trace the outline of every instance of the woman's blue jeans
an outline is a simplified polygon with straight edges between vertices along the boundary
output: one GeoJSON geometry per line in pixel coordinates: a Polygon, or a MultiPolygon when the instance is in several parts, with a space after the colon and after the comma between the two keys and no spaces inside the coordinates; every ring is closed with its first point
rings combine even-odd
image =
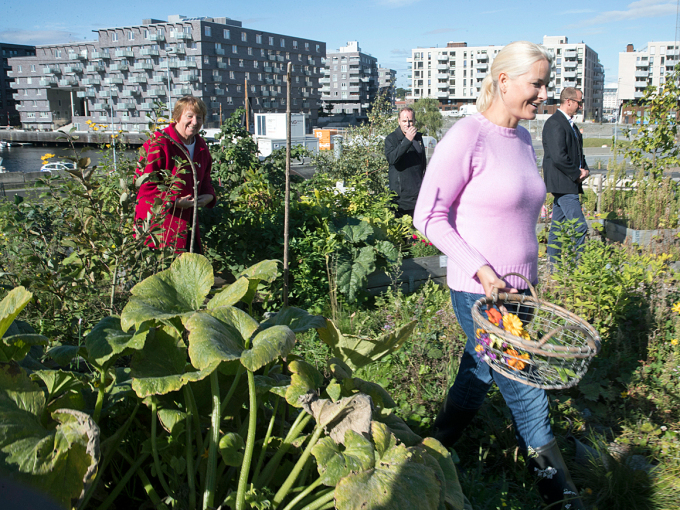
{"type": "Polygon", "coordinates": [[[544,390],[529,386],[505,377],[491,368],[488,364],[476,355],[475,327],[471,314],[473,303],[484,295],[451,290],[451,297],[454,311],[467,337],[465,349],[461,359],[459,370],[454,383],[449,392],[447,405],[465,412],[476,411],[480,408],[492,383],[496,383],[511,412],[518,442],[521,449],[526,452],[528,447],[538,448],[547,444],[554,438],[550,425],[548,399],[544,390]]]}

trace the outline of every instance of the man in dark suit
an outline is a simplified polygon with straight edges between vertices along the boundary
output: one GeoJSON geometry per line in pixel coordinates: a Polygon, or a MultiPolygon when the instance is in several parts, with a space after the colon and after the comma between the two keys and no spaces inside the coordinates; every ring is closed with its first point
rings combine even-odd
{"type": "Polygon", "coordinates": [[[581,90],[571,87],[562,89],[560,97],[560,107],[545,123],[542,134],[542,142],[544,150],[543,163],[543,170],[547,191],[553,194],[554,198],[551,227],[549,235],[547,251],[551,265],[560,259],[561,247],[556,238],[560,222],[567,220],[576,219],[577,236],[575,240],[577,252],[582,252],[587,226],[578,196],[583,193],[582,183],[590,174],[583,152],[583,143],[581,134],[572,119],[582,105],[583,97],[581,90]]]}
{"type": "Polygon", "coordinates": [[[397,195],[394,201],[398,207],[396,217],[407,215],[412,217],[422,182],[426,165],[426,153],[421,134],[415,129],[415,114],[413,108],[405,107],[399,113],[399,127],[385,138],[385,155],[389,164],[389,188],[397,195]]]}

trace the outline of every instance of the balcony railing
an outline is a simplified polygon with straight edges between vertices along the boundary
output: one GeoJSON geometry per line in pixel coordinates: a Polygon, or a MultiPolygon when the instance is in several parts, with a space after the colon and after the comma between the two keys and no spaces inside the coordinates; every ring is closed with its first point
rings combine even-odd
{"type": "Polygon", "coordinates": [[[103,90],[99,92],[99,97],[103,97],[107,98],[112,97],[117,97],[118,95],[118,90],[116,89],[112,89],[110,90],[103,90]]]}
{"type": "Polygon", "coordinates": [[[93,51],[90,54],[90,60],[106,59],[110,59],[110,55],[109,52],[93,51]]]}
{"type": "Polygon", "coordinates": [[[220,75],[213,75],[212,77],[212,81],[217,82],[221,82],[223,81],[223,77],[220,75]]]}
{"type": "Polygon", "coordinates": [[[92,98],[96,97],[96,91],[94,90],[89,90],[85,91],[77,91],[77,97],[82,98],[92,98]]]}
{"type": "Polygon", "coordinates": [[[142,74],[138,75],[136,75],[129,77],[128,81],[131,83],[147,83],[148,79],[146,75],[142,74]]]}
{"type": "Polygon", "coordinates": [[[564,67],[567,68],[576,68],[578,65],[579,64],[575,61],[565,61],[564,63],[564,67]]]}
{"type": "Polygon", "coordinates": [[[192,37],[191,33],[181,32],[177,32],[175,35],[176,39],[179,40],[190,40],[193,38],[192,37]]]}
{"type": "Polygon", "coordinates": [[[577,56],[577,51],[575,50],[565,50],[564,55],[565,58],[576,58],[577,56]]]}
{"type": "Polygon", "coordinates": [[[225,55],[225,49],[223,48],[216,48],[215,51],[216,54],[219,55],[225,55]]]}
{"type": "Polygon", "coordinates": [[[195,61],[189,60],[182,60],[178,63],[180,63],[181,67],[188,68],[195,68],[197,67],[197,63],[195,61]]]}
{"type": "Polygon", "coordinates": [[[173,89],[173,95],[180,95],[178,96],[191,95],[193,90],[189,87],[177,87],[173,89]]]}
{"type": "Polygon", "coordinates": [[[69,74],[82,73],[83,69],[82,65],[78,64],[74,65],[66,65],[64,68],[64,73],[69,74]]]}
{"type": "Polygon", "coordinates": [[[99,63],[95,64],[90,64],[86,66],[86,70],[88,73],[101,72],[105,72],[106,70],[106,66],[102,63],[99,63]]]}
{"type": "Polygon", "coordinates": [[[181,74],[178,79],[182,82],[195,82],[199,81],[199,74],[189,73],[187,74],[181,74]]]}
{"type": "Polygon", "coordinates": [[[129,98],[137,96],[141,94],[141,90],[134,88],[132,89],[125,89],[120,92],[120,97],[125,97],[129,98]]]}
{"type": "Polygon", "coordinates": [[[74,78],[64,78],[60,80],[59,81],[59,86],[62,87],[68,87],[77,86],[78,84],[78,80],[74,78]]]}
{"type": "Polygon", "coordinates": [[[94,103],[91,108],[93,110],[95,110],[100,111],[105,109],[106,107],[107,106],[103,103],[94,103]]]}
{"type": "Polygon", "coordinates": [[[135,109],[137,105],[133,102],[121,102],[116,104],[114,108],[117,110],[126,110],[135,109]]]}
{"type": "Polygon", "coordinates": [[[132,50],[124,49],[117,49],[114,54],[116,59],[117,58],[123,58],[134,57],[134,54],[132,50]]]}
{"type": "Polygon", "coordinates": [[[165,36],[164,34],[154,33],[149,36],[150,41],[158,42],[165,41],[165,36]]]}
{"type": "Polygon", "coordinates": [[[69,52],[68,55],[68,59],[71,60],[87,60],[87,51],[83,52],[69,52]]]}
{"type": "Polygon", "coordinates": [[[41,79],[39,82],[40,86],[45,87],[47,87],[56,86],[58,82],[56,78],[54,77],[48,77],[41,79]]]}
{"type": "Polygon", "coordinates": [[[165,96],[166,94],[165,89],[161,88],[153,88],[148,90],[147,92],[150,97],[156,97],[165,96]]]}
{"type": "Polygon", "coordinates": [[[124,71],[128,70],[129,67],[127,63],[119,63],[117,64],[111,64],[109,69],[113,72],[118,71],[124,71]]]}
{"type": "Polygon", "coordinates": [[[140,51],[140,55],[143,56],[159,56],[159,50],[154,48],[142,48],[140,51]]]}
{"type": "Polygon", "coordinates": [[[116,84],[119,85],[123,84],[123,78],[118,76],[114,77],[109,77],[104,79],[104,83],[108,85],[116,84]]]}
{"type": "Polygon", "coordinates": [[[155,67],[152,63],[146,62],[138,62],[134,64],[134,69],[137,70],[151,70],[155,67]]]}
{"type": "Polygon", "coordinates": [[[55,65],[56,66],[45,66],[43,69],[43,74],[49,75],[50,74],[61,74],[61,69],[59,66],[55,65]]]}

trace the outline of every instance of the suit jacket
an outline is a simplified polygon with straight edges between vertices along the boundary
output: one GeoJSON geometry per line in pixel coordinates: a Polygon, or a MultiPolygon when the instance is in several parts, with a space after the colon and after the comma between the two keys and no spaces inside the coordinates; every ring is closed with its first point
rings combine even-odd
{"type": "MultiPolygon", "coordinates": [[[[193,196],[193,175],[189,164],[181,150],[171,139],[180,144],[182,143],[176,131],[174,123],[163,130],[163,134],[157,132],[152,139],[147,141],[144,145],[145,154],[140,160],[141,165],[136,172],[138,176],[148,173],[154,173],[153,177],[142,184],[138,192],[135,219],[144,220],[151,211],[157,197],[162,202],[165,213],[163,218],[153,218],[155,226],[161,223],[165,230],[161,244],[165,246],[174,246],[176,251],[189,248],[188,232],[193,219],[193,208],[179,209],[173,204],[177,198],[188,195],[193,196]],[[169,170],[174,177],[179,173],[181,168],[184,172],[176,185],[179,189],[161,191],[156,182],[161,179],[161,170],[169,170]],[[183,162],[178,167],[178,161],[183,162]]],[[[198,186],[198,194],[210,194],[216,197],[211,178],[212,159],[206,143],[200,136],[195,135],[196,142],[193,159],[197,170],[198,186]]],[[[206,207],[212,208],[216,203],[215,197],[206,207]]],[[[196,232],[196,237],[200,248],[200,233],[196,232]]],[[[149,238],[146,245],[153,246],[153,240],[149,238]]]]}
{"type": "Polygon", "coordinates": [[[582,185],[577,182],[580,176],[580,168],[588,169],[583,152],[583,143],[581,134],[575,125],[576,132],[572,129],[566,116],[560,111],[556,111],[545,123],[542,134],[542,142],[544,150],[543,163],[543,171],[547,192],[562,194],[572,194],[583,193],[582,185]]]}
{"type": "Polygon", "coordinates": [[[389,189],[397,194],[397,204],[401,209],[408,210],[414,209],[422,182],[427,161],[425,148],[422,139],[422,135],[419,131],[411,142],[406,137],[399,126],[395,131],[388,135],[385,140],[385,155],[389,164],[389,189]],[[420,144],[421,152],[417,151],[414,146],[415,142],[420,144]]]}

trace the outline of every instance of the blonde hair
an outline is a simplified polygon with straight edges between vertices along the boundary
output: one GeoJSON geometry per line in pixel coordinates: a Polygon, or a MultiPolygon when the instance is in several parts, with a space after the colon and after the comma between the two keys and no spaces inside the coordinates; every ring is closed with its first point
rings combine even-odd
{"type": "Polygon", "coordinates": [[[203,117],[204,121],[207,114],[207,108],[204,102],[199,98],[191,96],[184,96],[175,103],[172,114],[172,117],[175,122],[179,121],[185,109],[189,108],[195,113],[199,114],[203,117]]]}
{"type": "Polygon", "coordinates": [[[541,60],[547,60],[550,69],[552,62],[552,56],[544,47],[528,41],[516,41],[504,47],[497,55],[494,59],[489,72],[482,82],[481,91],[476,103],[477,110],[482,113],[490,107],[498,93],[498,79],[501,72],[507,74],[510,79],[515,79],[528,72],[533,64],[541,60]]]}

